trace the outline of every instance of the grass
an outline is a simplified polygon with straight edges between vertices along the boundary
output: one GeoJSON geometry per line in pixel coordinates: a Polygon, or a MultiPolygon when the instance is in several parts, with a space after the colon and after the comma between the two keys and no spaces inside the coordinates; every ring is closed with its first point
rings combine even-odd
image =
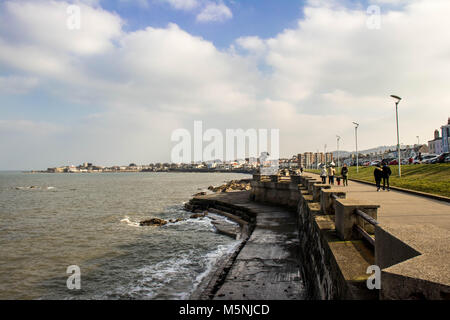
{"type": "MultiPolygon", "coordinates": [[[[404,165],[401,167],[402,171],[402,177],[398,178],[398,166],[390,166],[392,173],[390,180],[390,185],[402,188],[423,192],[449,197],[450,197],[450,164],[434,164],[430,165],[423,164],[419,165],[404,165]]],[[[359,167],[359,173],[356,173],[356,167],[349,167],[349,179],[356,179],[370,182],[374,182],[374,174],[373,176],[374,167],[359,167]]],[[[305,170],[309,172],[319,173],[319,170],[305,170]]],[[[335,170],[340,175],[340,168],[335,170]]]]}

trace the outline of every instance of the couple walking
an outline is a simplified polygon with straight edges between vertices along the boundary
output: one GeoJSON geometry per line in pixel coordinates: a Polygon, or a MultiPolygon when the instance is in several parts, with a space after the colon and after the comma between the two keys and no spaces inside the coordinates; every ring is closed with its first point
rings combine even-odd
{"type": "MultiPolygon", "coordinates": [[[[331,165],[327,167],[322,167],[321,175],[320,175],[322,179],[322,183],[325,184],[327,176],[329,180],[329,184],[334,185],[334,179],[336,174],[336,170],[333,165],[332,167],[331,165]]],[[[344,187],[345,186],[348,186],[348,168],[346,164],[345,163],[341,170],[341,176],[337,176],[337,181],[339,186],[340,185],[340,181],[342,177],[344,187]]]]}
{"type": "Polygon", "coordinates": [[[389,178],[392,172],[386,162],[382,162],[382,168],[380,164],[378,164],[375,168],[374,173],[375,183],[376,181],[377,192],[380,190],[381,186],[381,181],[383,178],[383,189],[384,191],[387,187],[387,191],[390,191],[389,178]]]}

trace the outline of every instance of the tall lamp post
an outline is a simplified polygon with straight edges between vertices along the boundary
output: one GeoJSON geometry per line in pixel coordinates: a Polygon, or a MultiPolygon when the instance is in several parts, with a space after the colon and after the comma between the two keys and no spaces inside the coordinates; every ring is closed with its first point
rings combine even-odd
{"type": "Polygon", "coordinates": [[[337,141],[337,168],[341,167],[340,166],[340,161],[339,146],[339,142],[341,138],[339,135],[336,135],[337,141]]]}
{"type": "Polygon", "coordinates": [[[399,131],[398,112],[398,105],[401,100],[403,99],[398,96],[394,95],[391,95],[391,97],[395,100],[396,110],[396,115],[397,133],[397,141],[398,159],[398,174],[400,178],[401,176],[401,151],[399,139],[399,131]]]}
{"type": "Polygon", "coordinates": [[[357,173],[359,172],[359,168],[358,151],[358,137],[357,132],[359,125],[358,123],[354,122],[353,123],[355,126],[355,133],[356,149],[356,163],[357,173]]]}
{"type": "Polygon", "coordinates": [[[416,136],[418,141],[418,146],[420,146],[420,137],[418,136],[416,136]]]}

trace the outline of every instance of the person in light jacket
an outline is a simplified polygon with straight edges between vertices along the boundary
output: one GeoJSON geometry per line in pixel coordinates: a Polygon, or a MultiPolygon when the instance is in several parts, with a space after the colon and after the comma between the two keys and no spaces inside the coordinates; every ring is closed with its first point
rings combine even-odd
{"type": "Polygon", "coordinates": [[[327,172],[326,168],[324,167],[326,166],[323,166],[321,172],[320,177],[321,175],[322,183],[325,184],[326,184],[327,172]]]}
{"type": "Polygon", "coordinates": [[[328,169],[329,184],[334,185],[334,178],[336,171],[334,167],[332,166],[331,165],[328,169]]]}

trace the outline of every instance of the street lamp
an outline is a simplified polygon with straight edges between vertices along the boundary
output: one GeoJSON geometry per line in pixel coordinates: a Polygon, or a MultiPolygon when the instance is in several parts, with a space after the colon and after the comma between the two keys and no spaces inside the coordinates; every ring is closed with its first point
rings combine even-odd
{"type": "Polygon", "coordinates": [[[358,153],[358,139],[357,132],[359,125],[358,123],[354,122],[353,123],[355,126],[355,132],[356,148],[356,163],[357,173],[359,172],[359,168],[358,153]]]}
{"type": "Polygon", "coordinates": [[[418,147],[420,144],[420,140],[419,136],[416,136],[418,141],[418,147]]]}
{"type": "Polygon", "coordinates": [[[337,141],[337,168],[341,167],[340,166],[340,162],[338,161],[340,161],[339,146],[339,142],[341,138],[339,135],[336,135],[337,141]]]}
{"type": "Polygon", "coordinates": [[[397,133],[397,140],[398,158],[398,172],[400,178],[401,176],[401,152],[399,138],[399,133],[398,114],[398,105],[401,100],[403,99],[398,96],[394,95],[391,95],[391,97],[395,100],[396,110],[396,115],[397,133]]]}

